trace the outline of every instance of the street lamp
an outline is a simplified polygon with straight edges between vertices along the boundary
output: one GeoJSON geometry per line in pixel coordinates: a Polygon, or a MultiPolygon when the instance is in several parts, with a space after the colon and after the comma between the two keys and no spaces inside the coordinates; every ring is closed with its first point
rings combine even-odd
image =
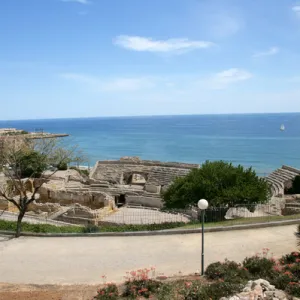
{"type": "Polygon", "coordinates": [[[203,277],[204,273],[204,221],[205,211],[208,207],[208,201],[204,199],[202,199],[198,201],[198,207],[201,211],[202,227],[202,250],[201,267],[201,274],[203,277]]]}

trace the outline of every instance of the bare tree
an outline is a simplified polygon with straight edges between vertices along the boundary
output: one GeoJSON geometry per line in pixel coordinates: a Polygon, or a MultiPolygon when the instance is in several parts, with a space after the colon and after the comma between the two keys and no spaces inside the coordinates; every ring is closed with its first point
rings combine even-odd
{"type": "Polygon", "coordinates": [[[80,156],[76,155],[78,152],[76,146],[70,147],[66,147],[59,139],[48,139],[28,140],[24,139],[11,143],[11,140],[2,147],[2,169],[7,179],[5,184],[0,187],[0,195],[10,203],[11,203],[19,210],[15,237],[19,237],[21,233],[21,228],[22,220],[30,204],[36,200],[39,190],[42,186],[50,177],[56,173],[57,167],[63,163],[68,164],[80,160],[80,156]],[[28,181],[32,182],[32,189],[30,192],[27,187],[28,181]]]}

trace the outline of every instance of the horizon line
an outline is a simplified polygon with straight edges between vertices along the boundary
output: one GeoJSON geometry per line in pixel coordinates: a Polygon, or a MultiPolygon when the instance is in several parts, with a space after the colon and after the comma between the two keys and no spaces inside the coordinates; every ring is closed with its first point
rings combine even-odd
{"type": "Polygon", "coordinates": [[[171,117],[198,116],[212,116],[233,115],[270,115],[291,114],[300,114],[300,110],[299,112],[260,112],[238,113],[218,113],[196,114],[173,114],[165,115],[167,114],[158,115],[160,114],[154,115],[127,115],[113,116],[115,115],[109,116],[102,116],[80,117],[66,117],[42,118],[22,119],[0,119],[0,122],[26,121],[35,121],[56,120],[64,120],[85,119],[99,119],[120,118],[130,118],[163,117],[171,117]]]}

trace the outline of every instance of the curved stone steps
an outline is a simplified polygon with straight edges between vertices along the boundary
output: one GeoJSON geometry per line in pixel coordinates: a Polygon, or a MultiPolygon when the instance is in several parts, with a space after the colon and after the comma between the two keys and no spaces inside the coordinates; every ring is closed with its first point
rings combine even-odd
{"type": "Polygon", "coordinates": [[[278,179],[278,178],[271,175],[268,177],[268,178],[271,183],[273,184],[273,183],[277,185],[281,188],[284,188],[284,183],[278,179]]]}
{"type": "Polygon", "coordinates": [[[290,171],[282,169],[279,169],[274,172],[274,173],[279,175],[288,180],[294,179],[298,174],[290,172],[290,171]]]}
{"type": "Polygon", "coordinates": [[[296,173],[298,175],[300,175],[300,170],[289,166],[284,165],[283,167],[282,165],[282,169],[287,170],[291,172],[296,173]]]}
{"type": "Polygon", "coordinates": [[[289,180],[293,179],[295,176],[291,174],[285,172],[279,169],[280,170],[277,170],[271,174],[274,174],[278,176],[284,180],[286,181],[289,180]]]}
{"type": "Polygon", "coordinates": [[[277,180],[272,179],[274,178],[267,177],[266,179],[271,185],[271,192],[273,196],[274,196],[278,195],[283,187],[284,186],[280,183],[282,182],[277,182],[277,180]]]}

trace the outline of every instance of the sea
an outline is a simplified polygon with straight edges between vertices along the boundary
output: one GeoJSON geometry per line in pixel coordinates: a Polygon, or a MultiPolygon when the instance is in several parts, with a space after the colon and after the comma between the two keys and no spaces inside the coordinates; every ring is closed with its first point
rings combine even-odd
{"type": "Polygon", "coordinates": [[[261,177],[286,164],[300,169],[300,113],[290,113],[288,114],[243,114],[221,115],[192,115],[170,116],[124,117],[110,117],[88,118],[30,120],[0,121],[0,127],[10,127],[32,131],[42,131],[52,133],[66,133],[70,135],[65,141],[70,144],[76,144],[85,154],[88,158],[86,165],[93,166],[97,160],[119,159],[124,156],[137,156],[142,159],[166,161],[174,161],[200,164],[206,161],[222,160],[249,167],[253,167],[261,177]],[[283,124],[286,130],[280,129],[283,124]]]}

